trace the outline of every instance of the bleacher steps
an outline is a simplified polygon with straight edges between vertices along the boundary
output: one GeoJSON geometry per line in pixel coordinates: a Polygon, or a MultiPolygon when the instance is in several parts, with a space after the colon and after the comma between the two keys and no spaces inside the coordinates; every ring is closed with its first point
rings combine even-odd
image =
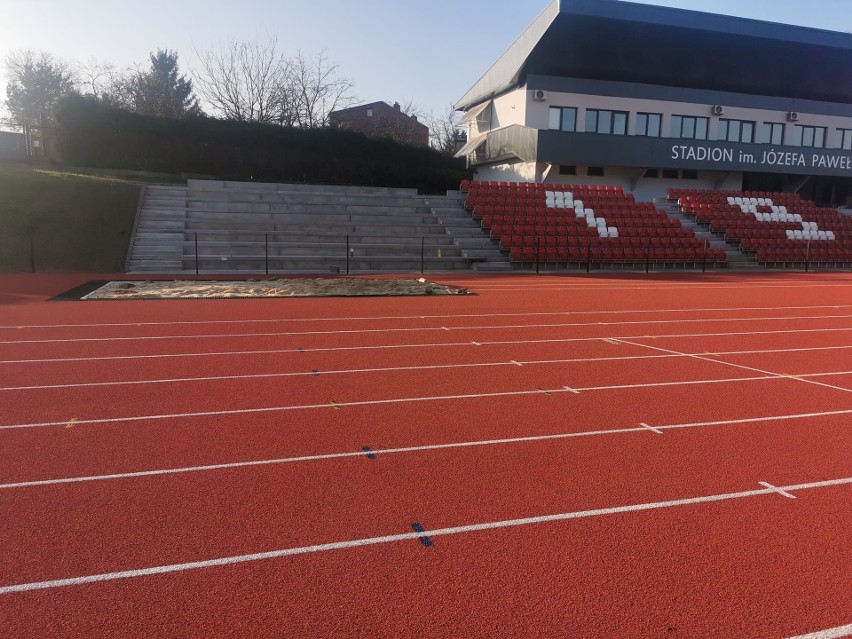
{"type": "Polygon", "coordinates": [[[270,273],[326,273],[335,269],[345,272],[347,235],[350,249],[349,266],[351,272],[420,272],[422,252],[427,272],[512,268],[486,233],[473,222],[463,208],[464,196],[456,190],[441,196],[424,196],[411,189],[292,184],[271,184],[189,180],[187,186],[159,185],[145,187],[129,251],[128,268],[129,272],[164,273],[199,272],[212,274],[230,272],[263,273],[266,267],[266,247],[268,241],[270,273]],[[197,260],[195,253],[196,240],[199,248],[197,260]]]}

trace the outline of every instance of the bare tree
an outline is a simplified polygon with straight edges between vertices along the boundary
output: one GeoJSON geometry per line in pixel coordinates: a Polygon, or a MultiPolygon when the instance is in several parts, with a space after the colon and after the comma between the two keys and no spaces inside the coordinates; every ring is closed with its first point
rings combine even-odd
{"type": "Polygon", "coordinates": [[[112,63],[99,61],[94,58],[90,58],[86,63],[76,65],[76,74],[78,81],[78,90],[85,95],[92,95],[99,98],[111,92],[114,85],[122,74],[112,63]]]}
{"type": "Polygon", "coordinates": [[[271,35],[265,42],[253,41],[232,41],[218,48],[195,53],[199,66],[192,71],[200,93],[216,114],[227,119],[246,122],[281,123],[288,119],[283,115],[290,110],[292,75],[290,62],[278,49],[277,38],[271,35]]]}
{"type": "Polygon", "coordinates": [[[329,126],[329,114],[333,111],[351,106],[357,99],[351,94],[355,83],[341,75],[339,65],[330,61],[327,51],[324,49],[312,57],[308,57],[300,50],[291,61],[292,73],[292,85],[296,99],[295,105],[296,125],[305,128],[315,128],[329,126]]]}
{"type": "Polygon", "coordinates": [[[461,120],[462,114],[456,111],[452,104],[446,110],[438,114],[430,113],[427,119],[427,122],[430,129],[430,137],[433,148],[450,155],[455,154],[460,142],[464,137],[464,133],[462,129],[461,120]]]}

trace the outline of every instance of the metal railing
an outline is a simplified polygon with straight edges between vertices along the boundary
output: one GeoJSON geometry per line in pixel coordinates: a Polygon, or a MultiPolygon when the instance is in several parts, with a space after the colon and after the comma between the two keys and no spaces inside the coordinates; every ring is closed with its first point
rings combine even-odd
{"type": "Polygon", "coordinates": [[[302,241],[283,233],[238,233],[206,230],[193,232],[184,242],[183,268],[194,269],[195,273],[230,271],[248,271],[269,274],[292,272],[324,272],[352,274],[383,271],[412,272],[447,271],[462,267],[484,259],[467,257],[460,247],[447,243],[440,243],[437,237],[428,237],[424,235],[396,237],[342,235],[321,237],[321,241],[302,241]]]}

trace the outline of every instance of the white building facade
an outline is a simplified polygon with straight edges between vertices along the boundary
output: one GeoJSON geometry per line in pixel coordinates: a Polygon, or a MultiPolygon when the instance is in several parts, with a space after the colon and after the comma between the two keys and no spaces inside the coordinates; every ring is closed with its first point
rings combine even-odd
{"type": "Polygon", "coordinates": [[[609,0],[554,0],[527,30],[456,105],[469,127],[468,143],[458,154],[467,157],[477,180],[618,185],[645,201],[664,194],[668,188],[797,191],[812,199],[844,204],[852,198],[852,35],[609,0]]]}

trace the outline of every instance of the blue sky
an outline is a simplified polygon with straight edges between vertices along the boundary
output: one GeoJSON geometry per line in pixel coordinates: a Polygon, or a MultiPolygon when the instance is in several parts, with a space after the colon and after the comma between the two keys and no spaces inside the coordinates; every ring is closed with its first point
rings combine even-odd
{"type": "MultiPolygon", "coordinates": [[[[202,49],[233,38],[261,38],[276,33],[284,50],[314,52],[325,47],[356,85],[355,92],[361,100],[412,101],[428,110],[441,111],[461,96],[497,58],[547,4],[547,0],[429,0],[421,3],[385,0],[318,0],[295,2],[291,0],[208,0],[203,3],[177,0],[0,0],[0,60],[10,51],[21,48],[48,50],[60,57],[84,61],[91,58],[110,61],[121,67],[144,61],[148,52],[160,47],[179,51],[183,68],[191,67],[194,49],[202,49]]],[[[852,31],[852,0],[638,0],[644,3],[727,14],[841,31],[852,31]]],[[[0,69],[0,96],[5,97],[6,80],[0,69]]]]}

